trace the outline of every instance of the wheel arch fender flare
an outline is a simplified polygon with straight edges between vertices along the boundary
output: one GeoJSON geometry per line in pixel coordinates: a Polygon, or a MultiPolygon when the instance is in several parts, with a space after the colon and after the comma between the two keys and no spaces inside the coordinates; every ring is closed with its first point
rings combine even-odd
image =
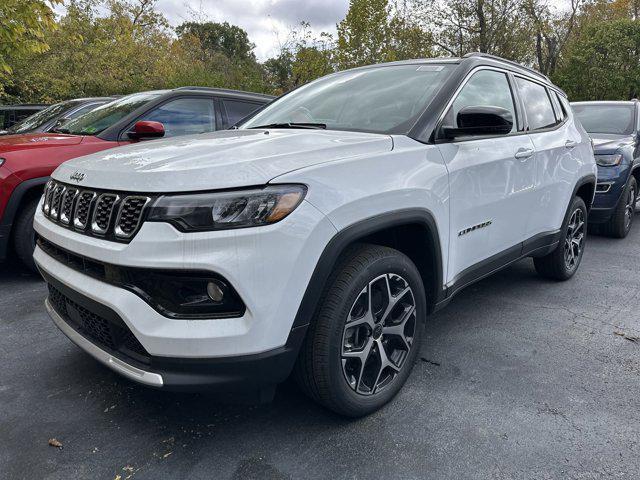
{"type": "Polygon", "coordinates": [[[567,212],[570,207],[572,200],[577,196],[580,189],[587,186],[591,187],[591,198],[585,202],[588,211],[590,210],[594,200],[595,196],[597,180],[596,176],[592,174],[589,174],[582,177],[577,181],[575,185],[567,207],[567,212]]]}
{"type": "Polygon", "coordinates": [[[50,177],[37,177],[22,182],[16,186],[10,196],[1,219],[0,220],[0,261],[6,258],[12,232],[12,226],[16,216],[21,208],[24,198],[31,192],[44,186],[50,177]]]}
{"type": "Polygon", "coordinates": [[[0,225],[5,226],[9,226],[12,224],[15,217],[20,209],[23,200],[28,193],[39,189],[45,185],[49,179],[49,177],[39,177],[23,181],[15,187],[10,197],[4,212],[0,225]]]}
{"type": "Polygon", "coordinates": [[[312,320],[331,275],[343,254],[349,246],[362,241],[366,242],[372,235],[395,228],[412,225],[418,225],[425,229],[431,240],[430,245],[425,245],[425,249],[429,248],[433,266],[431,274],[436,278],[430,278],[430,284],[425,286],[429,313],[438,301],[444,296],[443,281],[442,253],[438,228],[435,218],[429,210],[420,208],[411,208],[389,212],[362,220],[352,224],[339,231],[329,242],[323,251],[317,263],[302,299],[293,323],[292,329],[307,326],[312,320]]]}

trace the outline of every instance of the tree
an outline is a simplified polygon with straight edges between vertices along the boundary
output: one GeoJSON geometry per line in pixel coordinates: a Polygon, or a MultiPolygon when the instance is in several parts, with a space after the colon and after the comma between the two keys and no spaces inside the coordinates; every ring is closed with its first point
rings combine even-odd
{"type": "Polygon", "coordinates": [[[524,12],[533,22],[535,34],[535,58],[538,70],[546,75],[554,75],[561,55],[567,42],[571,38],[579,18],[580,7],[584,4],[584,0],[571,0],[569,12],[562,13],[553,12],[546,0],[525,0],[522,7],[524,12]]]}
{"type": "Polygon", "coordinates": [[[24,101],[50,101],[80,96],[122,94],[163,86],[166,81],[167,65],[172,68],[188,67],[182,63],[172,64],[178,59],[170,58],[172,38],[165,19],[154,11],[154,2],[147,0],[107,0],[108,16],[99,15],[98,7],[102,5],[98,0],[71,0],[66,6],[66,13],[57,23],[57,29],[48,32],[47,40],[51,47],[48,51],[33,54],[15,62],[16,75],[7,87],[7,93],[24,101]]]}
{"type": "Polygon", "coordinates": [[[623,19],[589,24],[582,31],[580,37],[576,39],[568,46],[562,66],[559,68],[555,79],[567,92],[573,100],[624,100],[640,96],[640,20],[623,19]]]}
{"type": "Polygon", "coordinates": [[[390,10],[388,0],[350,0],[350,5],[346,16],[337,26],[337,46],[336,50],[337,62],[341,69],[382,62],[389,60],[391,43],[390,10]]]}
{"type": "Polygon", "coordinates": [[[320,77],[335,71],[334,60],[334,38],[329,34],[323,31],[318,35],[314,35],[311,26],[308,22],[301,22],[299,27],[291,30],[286,42],[280,46],[280,53],[275,57],[268,59],[263,66],[265,70],[266,78],[274,93],[282,93],[320,77]]]}
{"type": "Polygon", "coordinates": [[[226,22],[222,23],[206,22],[202,23],[196,22],[186,22],[176,28],[176,32],[179,37],[183,37],[186,35],[192,35],[199,39],[203,50],[211,54],[220,53],[231,59],[245,60],[249,59],[256,60],[252,51],[256,46],[249,41],[248,34],[244,29],[226,22]]]}
{"type": "MultiPolygon", "coordinates": [[[[45,32],[55,27],[55,19],[52,7],[62,0],[3,0],[0,4],[0,80],[6,80],[13,70],[10,63],[14,58],[25,54],[45,52],[49,47],[45,39],[45,32]]],[[[2,92],[2,84],[0,84],[0,92],[2,92]]]]}
{"type": "Polygon", "coordinates": [[[433,32],[434,41],[442,53],[453,56],[460,56],[473,51],[493,54],[517,61],[525,59],[529,50],[531,34],[529,24],[521,13],[521,0],[460,0],[436,1],[426,0],[424,10],[425,16],[431,20],[430,27],[433,32]]]}

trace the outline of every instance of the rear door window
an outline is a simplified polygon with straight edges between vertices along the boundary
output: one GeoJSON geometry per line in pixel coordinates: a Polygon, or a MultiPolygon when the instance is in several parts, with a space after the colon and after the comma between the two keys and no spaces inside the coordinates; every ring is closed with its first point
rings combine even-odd
{"type": "Polygon", "coordinates": [[[524,106],[530,130],[539,130],[555,126],[558,122],[556,119],[549,95],[546,88],[542,85],[532,81],[520,77],[516,77],[516,81],[524,106]]]}

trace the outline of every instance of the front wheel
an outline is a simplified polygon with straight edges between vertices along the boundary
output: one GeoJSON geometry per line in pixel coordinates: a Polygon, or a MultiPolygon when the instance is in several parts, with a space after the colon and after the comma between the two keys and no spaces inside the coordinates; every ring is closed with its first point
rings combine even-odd
{"type": "Polygon", "coordinates": [[[302,390],[319,403],[342,415],[356,417],[368,414],[378,409],[393,398],[408,378],[419,351],[426,313],[426,296],[421,276],[412,261],[401,252],[385,247],[360,244],[347,253],[333,274],[328,289],[310,326],[296,366],[294,375],[302,390]]]}
{"type": "Polygon", "coordinates": [[[13,229],[13,247],[18,257],[25,266],[32,271],[37,271],[33,255],[35,248],[35,231],[33,227],[34,218],[39,199],[35,198],[25,204],[16,219],[13,229]]]}
{"type": "Polygon", "coordinates": [[[587,208],[581,197],[575,197],[572,202],[561,231],[561,239],[557,248],[552,252],[546,256],[534,258],[534,263],[536,270],[541,276],[557,280],[567,280],[575,274],[579,267],[583,256],[586,239],[586,228],[587,208]]]}
{"type": "Polygon", "coordinates": [[[610,221],[605,226],[605,232],[609,235],[615,238],[625,238],[628,234],[631,228],[634,219],[637,196],[637,182],[633,174],[627,183],[620,199],[610,221]]]}

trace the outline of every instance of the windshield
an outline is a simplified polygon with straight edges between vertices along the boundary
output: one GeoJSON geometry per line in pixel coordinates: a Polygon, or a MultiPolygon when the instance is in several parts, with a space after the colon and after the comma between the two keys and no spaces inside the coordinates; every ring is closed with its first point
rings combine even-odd
{"type": "Polygon", "coordinates": [[[141,106],[158,97],[161,93],[141,93],[127,96],[101,106],[92,111],[73,120],[67,123],[62,127],[57,130],[61,132],[78,135],[96,135],[126,116],[141,106]]]}
{"type": "Polygon", "coordinates": [[[635,106],[631,104],[573,104],[572,108],[576,116],[582,124],[586,131],[591,134],[607,134],[630,135],[635,131],[635,106]]]}
{"type": "Polygon", "coordinates": [[[407,133],[453,69],[452,65],[433,64],[395,65],[343,72],[327,76],[310,83],[284,96],[241,125],[242,129],[278,124],[321,125],[332,130],[343,130],[379,133],[407,133]]]}
{"type": "Polygon", "coordinates": [[[9,128],[7,131],[13,134],[27,133],[38,128],[62,115],[77,105],[77,101],[70,100],[70,101],[61,102],[50,106],[28,117],[21,122],[9,128]]]}

